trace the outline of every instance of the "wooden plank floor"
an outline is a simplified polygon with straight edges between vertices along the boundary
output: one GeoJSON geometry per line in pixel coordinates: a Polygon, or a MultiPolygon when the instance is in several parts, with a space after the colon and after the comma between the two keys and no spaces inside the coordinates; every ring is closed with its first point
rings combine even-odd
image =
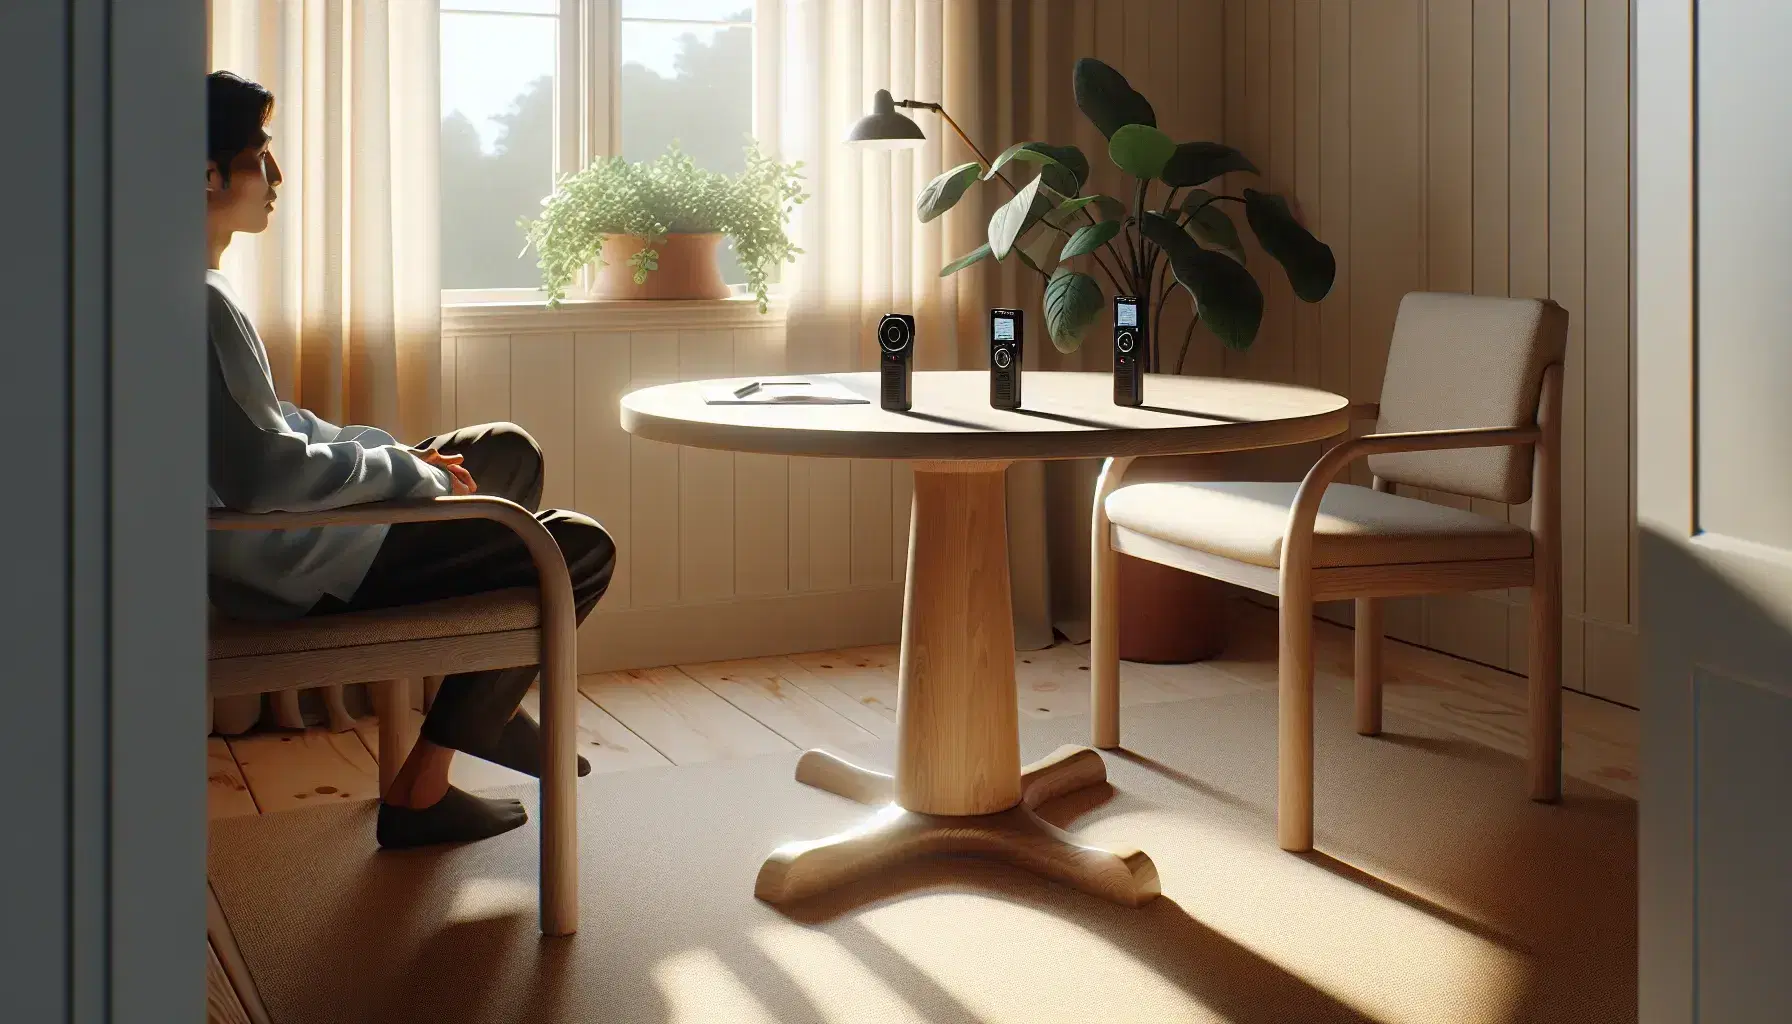
{"type": "MultiPolygon", "coordinates": [[[[815,746],[843,747],[895,740],[897,657],[893,644],[878,647],[591,675],[580,679],[580,749],[598,773],[742,757],[815,746]]],[[[331,735],[326,729],[262,731],[208,742],[208,804],[212,818],[272,812],[377,796],[377,728],[366,718],[351,732],[331,735]]],[[[1385,660],[1384,696],[1389,710],[1514,755],[1524,752],[1524,678],[1390,640],[1385,660]]],[[[1177,666],[1122,665],[1122,706],[1196,699],[1275,687],[1275,614],[1242,601],[1234,609],[1230,642],[1223,656],[1201,664],[1177,666]]],[[[1572,691],[1564,694],[1565,773],[1634,799],[1637,791],[1638,712],[1572,691]]],[[[1063,645],[1017,656],[1019,710],[1030,718],[1087,714],[1090,689],[1088,645],[1063,645]]],[[[1316,638],[1319,685],[1350,689],[1351,631],[1320,621],[1316,638]]],[[[453,782],[475,792],[529,781],[517,773],[464,756],[455,759],[453,782]]],[[[533,692],[524,705],[538,715],[533,692]]]]}

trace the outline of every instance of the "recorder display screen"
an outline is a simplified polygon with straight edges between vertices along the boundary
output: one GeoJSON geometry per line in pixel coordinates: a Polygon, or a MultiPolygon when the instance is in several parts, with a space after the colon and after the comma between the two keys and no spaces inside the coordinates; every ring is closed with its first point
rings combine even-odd
{"type": "Polygon", "coordinates": [[[1137,307],[1135,303],[1123,302],[1116,305],[1116,327],[1137,327],[1137,307]]]}
{"type": "Polygon", "coordinates": [[[1014,319],[1005,317],[995,317],[993,321],[992,341],[1014,341],[1014,319]]]}

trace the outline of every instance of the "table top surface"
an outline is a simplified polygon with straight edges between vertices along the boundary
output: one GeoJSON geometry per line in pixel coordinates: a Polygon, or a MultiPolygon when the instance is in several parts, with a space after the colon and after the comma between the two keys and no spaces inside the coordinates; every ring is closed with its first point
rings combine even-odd
{"type": "Polygon", "coordinates": [[[1114,405],[1112,373],[1029,371],[1023,377],[1023,409],[1003,411],[990,406],[988,371],[916,371],[910,412],[884,411],[878,403],[878,373],[781,375],[774,379],[831,380],[870,400],[865,404],[805,405],[710,405],[703,392],[762,378],[746,377],[670,383],[631,392],[620,401],[623,429],[645,439],[708,449],[803,456],[926,461],[1015,460],[1208,453],[1299,443],[1335,436],[1348,429],[1348,399],[1317,389],[1255,381],[1148,374],[1144,385],[1145,405],[1136,408],[1114,405]]]}

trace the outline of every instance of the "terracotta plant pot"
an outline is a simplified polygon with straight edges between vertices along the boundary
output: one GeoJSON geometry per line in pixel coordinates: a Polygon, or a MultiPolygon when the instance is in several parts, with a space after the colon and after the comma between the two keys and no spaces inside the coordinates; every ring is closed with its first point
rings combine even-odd
{"type": "Polygon", "coordinates": [[[721,277],[717,259],[718,247],[724,236],[719,233],[673,233],[658,248],[657,268],[649,273],[644,284],[636,285],[629,259],[646,247],[639,236],[612,235],[607,237],[601,256],[605,265],[597,272],[593,297],[611,300],[690,300],[727,298],[732,293],[721,277]]]}
{"type": "Polygon", "coordinates": [[[1184,664],[1209,659],[1220,653],[1226,641],[1225,603],[1226,589],[1223,583],[1120,553],[1118,558],[1119,630],[1119,652],[1122,660],[1157,664],[1184,664]]]}

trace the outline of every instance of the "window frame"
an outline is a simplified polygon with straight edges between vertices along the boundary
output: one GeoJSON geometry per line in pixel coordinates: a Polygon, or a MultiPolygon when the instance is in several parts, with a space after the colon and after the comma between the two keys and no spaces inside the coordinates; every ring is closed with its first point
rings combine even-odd
{"type": "MultiPolygon", "coordinates": [[[[556,134],[553,172],[556,179],[587,166],[591,161],[620,152],[621,0],[559,0],[554,99],[556,134]]],[[[782,38],[781,0],[752,0],[754,42],[752,132],[766,156],[778,157],[782,38]]],[[[545,305],[547,296],[542,288],[441,289],[443,307],[496,303],[545,305]]],[[[567,301],[589,300],[594,274],[587,266],[567,288],[567,301]]]]}

